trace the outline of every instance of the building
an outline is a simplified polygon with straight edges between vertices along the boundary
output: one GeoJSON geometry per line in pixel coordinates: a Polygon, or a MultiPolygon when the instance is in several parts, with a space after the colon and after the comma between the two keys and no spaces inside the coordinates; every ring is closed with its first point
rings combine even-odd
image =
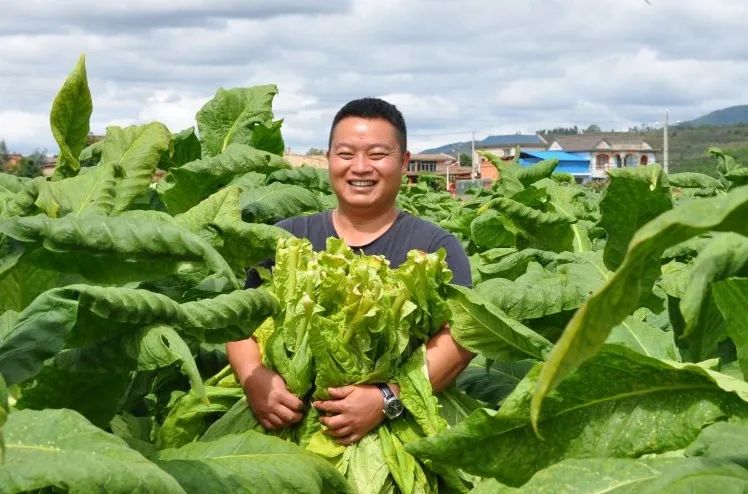
{"type": "Polygon", "coordinates": [[[526,151],[522,151],[519,160],[519,165],[531,165],[545,160],[554,159],[558,160],[558,164],[554,171],[555,172],[572,174],[578,182],[586,181],[589,177],[590,171],[589,161],[586,157],[561,151],[536,151],[530,152],[526,151]]]}
{"type": "MultiPolygon", "coordinates": [[[[515,134],[511,135],[498,135],[490,136],[475,144],[475,149],[489,152],[503,159],[511,159],[518,155],[518,149],[530,151],[542,151],[546,150],[548,143],[540,136],[536,134],[515,134]]],[[[476,162],[480,158],[476,156],[476,162]]]]}
{"type": "Polygon", "coordinates": [[[592,134],[561,136],[555,138],[548,148],[548,151],[562,151],[583,157],[589,162],[589,178],[604,178],[608,169],[650,164],[655,162],[655,149],[641,137],[613,133],[611,134],[592,134]]]}
{"type": "Polygon", "coordinates": [[[2,165],[2,171],[7,173],[11,173],[15,171],[20,165],[23,158],[22,154],[16,153],[11,153],[7,155],[7,160],[2,165]]]}

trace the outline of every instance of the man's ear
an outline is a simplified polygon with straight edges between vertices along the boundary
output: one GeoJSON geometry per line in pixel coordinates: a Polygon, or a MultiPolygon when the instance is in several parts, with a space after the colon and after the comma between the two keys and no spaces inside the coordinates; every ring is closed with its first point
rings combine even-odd
{"type": "Polygon", "coordinates": [[[410,151],[406,150],[403,154],[401,167],[403,172],[405,172],[409,163],[411,155],[410,151]]]}

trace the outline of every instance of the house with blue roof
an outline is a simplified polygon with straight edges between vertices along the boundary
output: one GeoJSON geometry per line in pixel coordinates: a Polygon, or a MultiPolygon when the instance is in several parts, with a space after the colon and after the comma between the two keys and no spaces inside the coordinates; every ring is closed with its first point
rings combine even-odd
{"type": "Polygon", "coordinates": [[[517,149],[520,148],[523,150],[536,151],[546,150],[548,143],[540,136],[536,134],[513,134],[511,135],[495,135],[489,136],[475,144],[476,150],[488,151],[502,158],[514,158],[517,154],[517,149]]]}
{"type": "Polygon", "coordinates": [[[630,167],[650,164],[656,161],[655,149],[640,136],[634,136],[623,133],[602,134],[591,134],[564,136],[557,137],[548,147],[548,151],[557,151],[579,156],[585,159],[589,165],[588,178],[606,178],[608,169],[630,167]]]}
{"type": "Polygon", "coordinates": [[[478,155],[478,151],[486,151],[495,155],[504,160],[510,160],[515,158],[520,151],[545,151],[548,144],[542,137],[536,134],[522,134],[518,133],[509,135],[495,135],[489,136],[481,141],[475,143],[476,154],[473,158],[475,163],[480,163],[480,177],[494,180],[498,178],[498,173],[495,167],[478,155]]]}

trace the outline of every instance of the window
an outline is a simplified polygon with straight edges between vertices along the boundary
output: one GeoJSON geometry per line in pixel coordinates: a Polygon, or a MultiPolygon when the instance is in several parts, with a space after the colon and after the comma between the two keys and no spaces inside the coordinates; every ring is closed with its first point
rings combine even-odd
{"type": "Polygon", "coordinates": [[[607,169],[609,161],[609,155],[605,154],[598,154],[596,158],[596,169],[602,171],[607,169]]]}
{"type": "Polygon", "coordinates": [[[436,170],[436,162],[434,161],[423,161],[425,162],[420,162],[418,165],[418,171],[421,172],[435,172],[436,170]]]}

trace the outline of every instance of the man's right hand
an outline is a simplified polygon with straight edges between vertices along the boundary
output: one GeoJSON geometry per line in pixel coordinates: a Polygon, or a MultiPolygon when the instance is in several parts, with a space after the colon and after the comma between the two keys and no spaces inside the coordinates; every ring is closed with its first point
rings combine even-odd
{"type": "Polygon", "coordinates": [[[249,405],[255,416],[263,427],[269,430],[276,430],[290,426],[300,421],[303,417],[304,405],[302,401],[288,390],[283,378],[276,372],[259,364],[246,378],[243,383],[243,389],[249,405]]]}

